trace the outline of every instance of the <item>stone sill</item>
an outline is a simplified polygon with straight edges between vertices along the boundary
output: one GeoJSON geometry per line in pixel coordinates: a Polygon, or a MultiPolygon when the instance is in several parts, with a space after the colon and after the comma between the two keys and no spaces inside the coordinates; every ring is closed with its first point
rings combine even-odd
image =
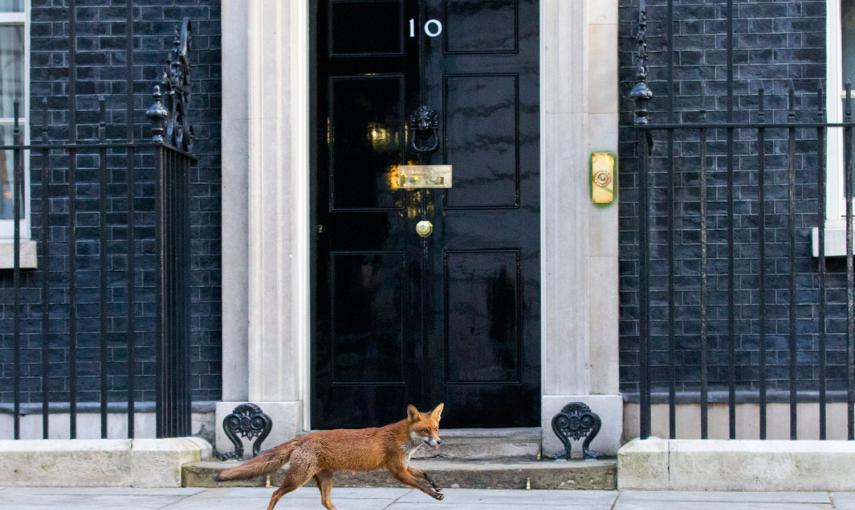
{"type": "MultiPolygon", "coordinates": [[[[684,404],[700,404],[700,390],[675,391],[675,403],[679,405],[684,404]]],[[[759,403],[759,390],[737,390],[735,396],[735,404],[754,404],[759,403]]],[[[729,392],[725,390],[710,390],[707,395],[709,405],[729,404],[729,392]]],[[[786,390],[768,390],[766,396],[767,403],[790,403],[790,393],[786,390]]],[[[807,403],[819,403],[819,392],[812,390],[798,390],[797,399],[800,404],[807,403]]],[[[826,396],[827,402],[847,402],[847,390],[828,390],[826,396]]],[[[651,393],[651,404],[668,404],[670,395],[665,391],[656,391],[651,393]]],[[[623,392],[622,396],[625,403],[630,404],[640,404],[640,395],[636,392],[623,392]]]]}
{"type": "Polygon", "coordinates": [[[182,487],[182,468],[185,464],[210,459],[212,447],[202,439],[194,437],[187,438],[122,440],[116,439],[86,440],[0,440],[0,487],[30,486],[38,487],[182,487]]]}
{"type": "MultiPolygon", "coordinates": [[[[26,239],[20,239],[20,268],[25,269],[36,269],[38,265],[37,262],[37,241],[26,239]]],[[[4,239],[0,241],[0,270],[5,269],[14,269],[14,242],[10,239],[4,239]]]]}
{"type": "MultiPolygon", "coordinates": [[[[191,413],[214,413],[217,401],[193,401],[191,405],[191,413]]],[[[42,402],[29,402],[20,404],[19,412],[21,416],[34,415],[42,415],[42,402]]],[[[100,402],[83,401],[77,403],[76,412],[79,414],[96,413],[100,414],[100,402]]],[[[49,402],[48,409],[50,414],[70,413],[70,406],[67,401],[49,402]]],[[[135,413],[154,413],[156,409],[156,403],[152,401],[135,401],[134,408],[135,413]]],[[[127,402],[109,402],[107,408],[108,414],[127,414],[127,402]]],[[[14,404],[7,402],[0,402],[0,415],[13,414],[14,410],[14,404]]]]}
{"type": "MultiPolygon", "coordinates": [[[[825,258],[840,257],[846,257],[846,234],[845,223],[839,222],[830,222],[826,225],[825,234],[825,258]]],[[[819,257],[819,228],[814,226],[811,230],[811,237],[812,255],[815,259],[819,257]]],[[[853,233],[853,253],[855,253],[855,233],[853,233]]]]}
{"type": "Polygon", "coordinates": [[[618,489],[623,490],[757,491],[851,491],[855,489],[855,441],[784,440],[668,440],[651,438],[646,440],[634,439],[622,447],[618,454],[618,489]]]}

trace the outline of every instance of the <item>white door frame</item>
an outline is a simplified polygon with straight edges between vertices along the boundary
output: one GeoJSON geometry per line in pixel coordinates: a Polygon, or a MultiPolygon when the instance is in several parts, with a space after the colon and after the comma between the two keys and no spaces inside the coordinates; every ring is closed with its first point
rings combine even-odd
{"type": "MultiPolygon", "coordinates": [[[[222,0],[223,60],[223,397],[222,410],[241,400],[259,403],[277,420],[270,442],[309,428],[310,382],[310,312],[309,65],[309,1],[222,0]]],[[[542,419],[545,453],[559,446],[549,431],[550,417],[568,400],[584,400],[603,417],[604,427],[593,448],[607,454],[617,451],[622,425],[622,402],[618,392],[618,204],[598,208],[590,204],[588,158],[593,150],[618,151],[617,0],[541,0],[541,223],[542,419]]]]}

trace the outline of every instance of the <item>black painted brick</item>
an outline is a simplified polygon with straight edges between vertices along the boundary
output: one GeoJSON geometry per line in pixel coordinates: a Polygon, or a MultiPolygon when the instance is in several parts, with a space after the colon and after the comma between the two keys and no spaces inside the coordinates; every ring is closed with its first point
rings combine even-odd
{"type": "MultiPolygon", "coordinates": [[[[151,100],[151,87],[164,68],[175,28],[185,15],[194,23],[191,118],[197,137],[198,166],[191,172],[192,272],[191,276],[192,316],[191,324],[192,392],[194,400],[218,400],[221,394],[220,251],[220,0],[134,0],[134,132],[137,139],[151,135],[144,113],[151,100]]],[[[125,0],[77,0],[77,135],[80,140],[97,137],[98,95],[104,95],[107,106],[107,138],[124,139],[126,130],[126,19],[125,0]]],[[[78,157],[76,264],[78,328],[77,369],[80,401],[98,400],[100,370],[98,289],[99,276],[97,152],[87,151],[78,157]]],[[[41,137],[43,96],[48,100],[48,137],[56,143],[68,139],[69,12],[66,0],[31,0],[31,138],[41,137]]],[[[50,401],[67,401],[69,388],[68,311],[68,219],[67,158],[56,152],[50,159],[53,166],[50,205],[50,293],[49,382],[50,401]]],[[[126,293],[125,154],[110,154],[108,221],[109,284],[108,303],[109,328],[108,343],[109,399],[126,400],[127,318],[126,293]]],[[[137,262],[136,349],[137,399],[154,399],[154,294],[155,274],[153,214],[153,170],[151,157],[137,156],[137,262]]],[[[44,270],[23,272],[22,303],[22,401],[41,402],[41,284],[44,270]]],[[[11,271],[0,271],[0,402],[12,402],[12,304],[11,271]]],[[[34,239],[41,239],[41,159],[35,154],[31,160],[33,190],[34,239]]]]}
{"type": "MultiPolygon", "coordinates": [[[[767,131],[766,188],[766,276],[768,380],[771,389],[788,389],[791,332],[796,342],[797,388],[818,389],[818,265],[811,255],[810,228],[818,225],[816,131],[798,130],[796,152],[796,329],[789,325],[789,231],[787,225],[787,133],[783,130],[767,131]]],[[[757,90],[765,89],[768,120],[783,121],[787,116],[787,89],[796,88],[798,120],[814,120],[817,106],[815,92],[825,77],[825,0],[734,0],[734,120],[757,120],[757,90]]],[[[676,131],[673,151],[677,182],[674,269],[672,273],[677,390],[698,390],[700,370],[698,131],[676,131]]],[[[726,1],[674,0],[674,121],[685,122],[700,121],[702,84],[708,121],[727,120],[726,1]]],[[[736,378],[739,389],[757,389],[759,373],[758,197],[755,129],[735,132],[734,173],[736,378]]],[[[633,103],[625,98],[621,106],[620,137],[621,178],[620,183],[620,373],[622,391],[637,392],[639,379],[638,223],[636,133],[632,127],[633,103]]],[[[711,389],[725,389],[728,375],[727,238],[726,133],[721,130],[709,133],[707,225],[709,229],[708,359],[711,389]]],[[[665,390],[671,373],[668,368],[667,215],[672,199],[668,196],[667,133],[658,131],[649,175],[651,208],[651,374],[654,390],[665,390]]],[[[845,388],[845,263],[830,259],[827,286],[827,356],[829,389],[845,388]]],[[[667,122],[667,77],[666,0],[648,0],[650,65],[650,86],[656,95],[651,104],[651,122],[667,122]]],[[[621,91],[624,99],[634,79],[637,0],[620,0],[619,52],[621,91]]]]}

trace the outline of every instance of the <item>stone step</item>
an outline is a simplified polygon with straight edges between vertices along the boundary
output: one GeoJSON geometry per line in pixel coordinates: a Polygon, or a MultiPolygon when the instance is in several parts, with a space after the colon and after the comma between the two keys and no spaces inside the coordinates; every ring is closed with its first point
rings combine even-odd
{"type": "Polygon", "coordinates": [[[443,443],[440,449],[420,448],[413,457],[417,459],[476,460],[503,459],[537,460],[540,452],[541,430],[538,426],[531,428],[497,428],[493,429],[481,428],[455,429],[444,429],[440,431],[443,443]]]}
{"type": "MultiPolygon", "coordinates": [[[[505,459],[530,460],[539,460],[541,437],[541,430],[538,426],[528,428],[491,428],[441,429],[440,434],[443,441],[442,447],[438,449],[432,449],[424,447],[418,449],[413,458],[419,459],[474,460],[505,459]]],[[[273,447],[273,444],[265,444],[265,448],[273,447]]]]}
{"type": "MultiPolygon", "coordinates": [[[[470,461],[434,459],[413,460],[413,465],[428,472],[438,485],[447,488],[498,489],[569,489],[612,490],[616,489],[616,462],[612,460],[544,461],[510,459],[506,460],[470,461]]],[[[236,465],[236,461],[226,462],[197,462],[183,465],[183,482],[185,487],[251,487],[278,486],[281,482],[286,469],[281,469],[267,477],[262,476],[247,480],[224,482],[215,482],[214,475],[220,470],[236,465]]],[[[334,483],[335,487],[397,487],[402,486],[385,471],[367,472],[336,472],[334,483]]]]}

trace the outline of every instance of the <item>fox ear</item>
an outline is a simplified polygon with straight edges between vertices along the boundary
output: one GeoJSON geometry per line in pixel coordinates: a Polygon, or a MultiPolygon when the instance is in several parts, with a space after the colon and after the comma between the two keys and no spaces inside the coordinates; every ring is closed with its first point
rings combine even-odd
{"type": "Polygon", "coordinates": [[[441,403],[435,407],[431,413],[431,417],[438,422],[441,418],[441,414],[444,408],[444,403],[441,403]]]}
{"type": "Polygon", "coordinates": [[[416,407],[414,405],[410,404],[407,408],[407,414],[408,420],[411,422],[417,422],[420,416],[420,413],[416,407]]]}

